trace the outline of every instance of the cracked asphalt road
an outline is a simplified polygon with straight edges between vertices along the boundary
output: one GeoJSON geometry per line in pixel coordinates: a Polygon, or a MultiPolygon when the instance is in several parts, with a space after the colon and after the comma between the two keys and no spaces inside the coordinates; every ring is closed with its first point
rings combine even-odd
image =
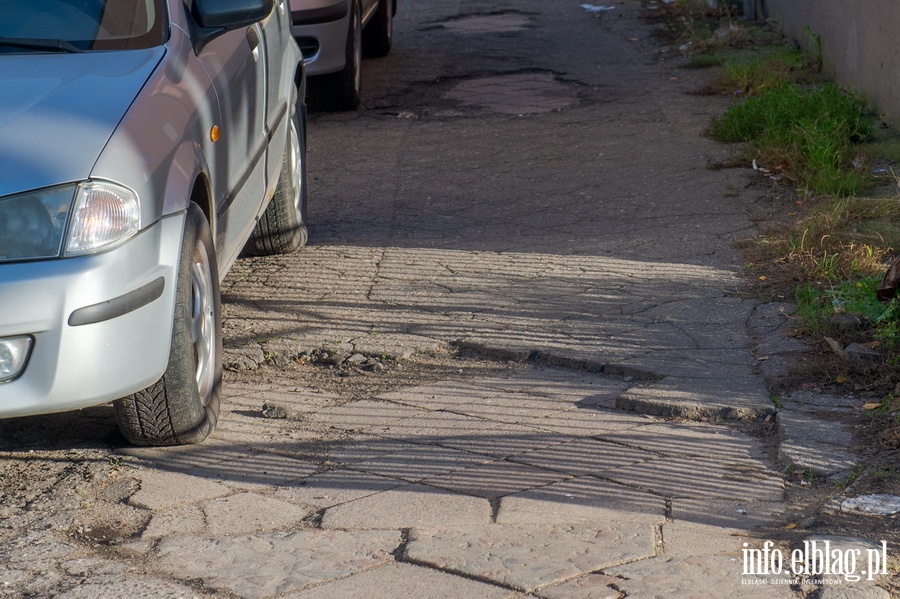
{"type": "Polygon", "coordinates": [[[743,285],[733,241],[754,232],[743,203],[741,174],[705,168],[728,152],[700,135],[722,101],[691,96],[692,75],[658,59],[650,28],[638,19],[639,0],[620,0],[610,12],[588,13],[576,2],[403,0],[396,21],[396,47],[388,58],[365,62],[364,107],[352,114],[311,114],[309,146],[311,245],[295,255],[239,261],[223,284],[227,372],[222,419],[214,436],[196,448],[124,448],[109,408],[1,422],[0,597],[226,597],[310,599],[316,597],[611,597],[805,597],[820,592],[815,584],[762,585],[773,578],[742,575],[742,549],[792,517],[770,442],[715,423],[719,418],[761,418],[773,411],[753,350],[758,331],[777,331],[784,317],[773,311],[763,323],[755,302],[730,293],[743,285]]]}

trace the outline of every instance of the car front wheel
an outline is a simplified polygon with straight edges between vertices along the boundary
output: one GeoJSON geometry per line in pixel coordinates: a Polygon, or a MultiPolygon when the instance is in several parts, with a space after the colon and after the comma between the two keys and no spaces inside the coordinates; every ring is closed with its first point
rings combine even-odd
{"type": "Polygon", "coordinates": [[[185,228],[177,276],[174,318],[168,365],[161,379],[154,384],[132,395],[114,402],[118,424],[125,437],[133,444],[161,446],[199,443],[214,430],[219,413],[222,372],[222,348],[221,305],[216,256],[209,226],[200,208],[192,202],[186,213],[185,228]]]}
{"type": "Polygon", "coordinates": [[[308,238],[307,221],[307,190],[306,171],[305,120],[298,112],[297,93],[295,88],[292,99],[290,124],[282,161],[282,166],[274,195],[257,224],[244,249],[245,254],[256,256],[289,253],[306,244],[308,238]]]}

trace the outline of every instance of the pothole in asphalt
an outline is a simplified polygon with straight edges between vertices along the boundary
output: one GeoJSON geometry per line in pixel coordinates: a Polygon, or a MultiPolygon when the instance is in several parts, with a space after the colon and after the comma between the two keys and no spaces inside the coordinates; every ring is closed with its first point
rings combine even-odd
{"type": "Polygon", "coordinates": [[[438,26],[455,33],[466,34],[505,33],[517,32],[525,29],[532,20],[527,14],[511,12],[476,15],[469,15],[459,18],[448,19],[439,23],[438,26]]]}
{"type": "Polygon", "coordinates": [[[443,95],[444,99],[454,101],[459,107],[478,108],[491,112],[516,115],[546,113],[567,108],[577,103],[577,96],[569,86],[557,80],[552,72],[525,72],[470,79],[459,82],[443,95]]]}

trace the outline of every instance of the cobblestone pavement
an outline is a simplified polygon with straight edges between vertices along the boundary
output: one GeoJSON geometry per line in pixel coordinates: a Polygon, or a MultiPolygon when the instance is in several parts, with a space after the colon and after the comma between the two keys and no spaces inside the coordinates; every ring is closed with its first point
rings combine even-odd
{"type": "Polygon", "coordinates": [[[473,598],[887,597],[867,579],[747,573],[747,556],[789,555],[785,541],[765,536],[794,520],[771,441],[721,424],[726,418],[759,421],[775,413],[764,382],[796,347],[782,336],[788,306],[763,305],[730,292],[743,286],[732,241],[753,234],[742,172],[708,170],[707,164],[728,154],[701,134],[723,102],[689,95],[695,76],[659,59],[650,27],[638,19],[639,0],[617,0],[611,10],[589,12],[575,1],[400,0],[393,54],[365,64],[364,107],[352,114],[311,114],[309,137],[311,246],[291,256],[240,260],[223,284],[227,375],[222,419],[213,438],[196,447],[154,449],[121,447],[107,408],[3,424],[3,475],[9,478],[32,463],[27,488],[0,497],[0,596],[20,597],[473,598]],[[392,384],[353,385],[360,377],[392,384]]]}

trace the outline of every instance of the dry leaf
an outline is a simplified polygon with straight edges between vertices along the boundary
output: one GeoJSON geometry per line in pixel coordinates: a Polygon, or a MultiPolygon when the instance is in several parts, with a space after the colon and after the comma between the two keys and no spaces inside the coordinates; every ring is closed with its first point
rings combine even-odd
{"type": "Polygon", "coordinates": [[[880,408],[883,404],[880,402],[871,402],[863,405],[863,409],[868,410],[874,410],[880,408]]]}

